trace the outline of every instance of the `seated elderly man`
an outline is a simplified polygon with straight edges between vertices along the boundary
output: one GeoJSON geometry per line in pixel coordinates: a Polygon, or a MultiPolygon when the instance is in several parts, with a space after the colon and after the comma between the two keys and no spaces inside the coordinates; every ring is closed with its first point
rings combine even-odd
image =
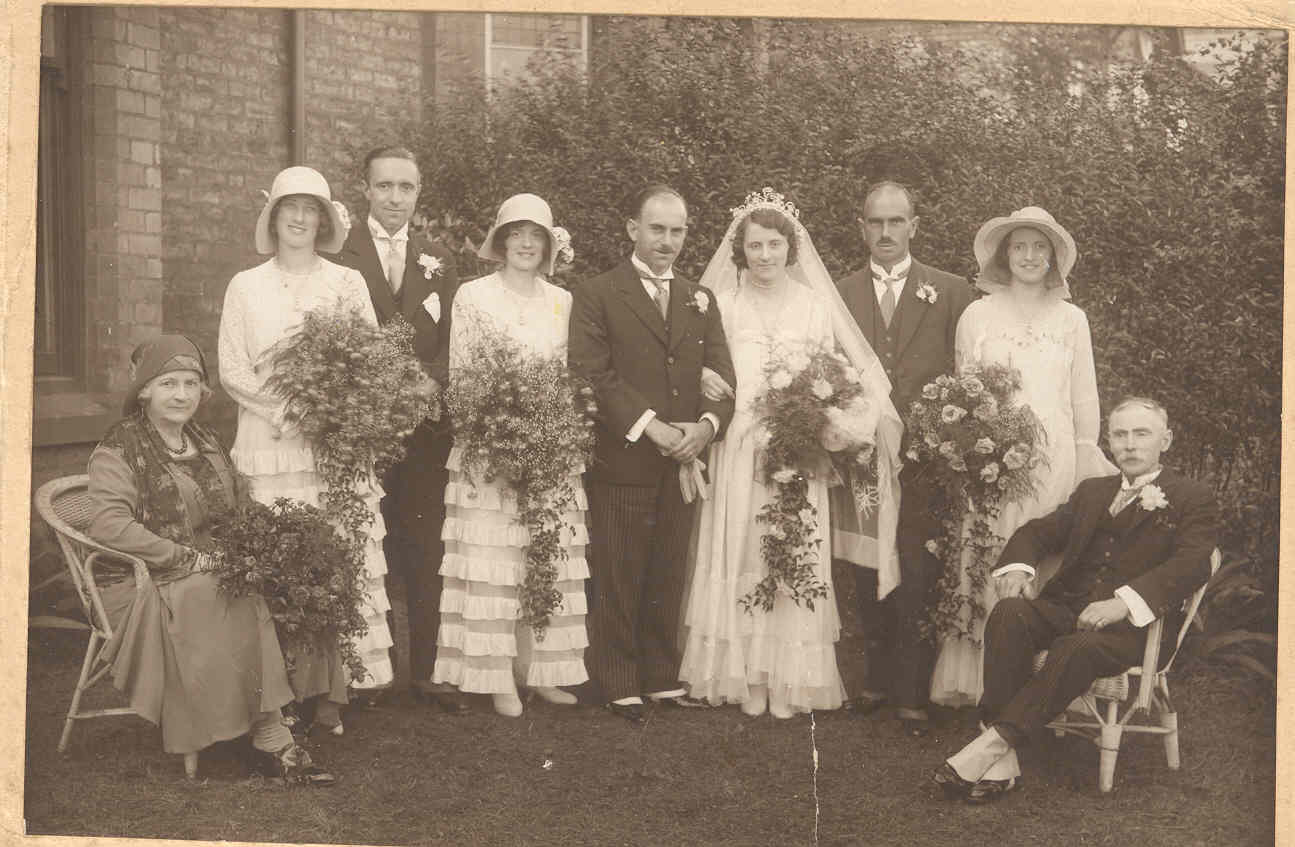
{"type": "Polygon", "coordinates": [[[1000,597],[985,626],[984,692],[980,703],[985,730],[932,773],[932,778],[947,797],[975,804],[990,802],[1020,786],[1016,751],[1100,677],[1115,675],[1142,661],[1146,626],[1158,617],[1166,617],[1161,655],[1167,658],[1182,622],[1182,602],[1208,580],[1217,531],[1216,503],[1209,488],[1161,466],[1160,457],[1173,440],[1164,408],[1151,399],[1128,397],[1109,416],[1109,445],[1121,474],[1081,482],[1069,500],[1052,513],[1028,522],[1015,532],[1000,556],[1000,566],[993,574],[1000,597]],[[1061,569],[1033,600],[1034,567],[1049,553],[1062,553],[1061,569]],[[1047,661],[1036,675],[1031,668],[1035,652],[1047,649],[1047,661]]]}

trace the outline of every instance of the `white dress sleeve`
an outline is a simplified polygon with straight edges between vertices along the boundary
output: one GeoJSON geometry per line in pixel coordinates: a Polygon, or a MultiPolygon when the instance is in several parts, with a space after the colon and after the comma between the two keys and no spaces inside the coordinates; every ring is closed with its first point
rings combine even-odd
{"type": "Polygon", "coordinates": [[[457,288],[451,305],[452,315],[450,326],[450,338],[448,348],[448,368],[452,378],[462,360],[469,338],[469,325],[482,317],[478,314],[472,314],[476,311],[472,301],[472,294],[476,287],[471,283],[467,283],[457,288]]]}
{"type": "Polygon", "coordinates": [[[985,307],[980,304],[988,301],[982,300],[971,303],[963,312],[958,321],[955,332],[955,367],[959,368],[980,358],[978,349],[981,332],[979,317],[985,307]]]}
{"type": "Polygon", "coordinates": [[[1090,330],[1086,314],[1076,306],[1070,381],[1072,414],[1075,436],[1076,484],[1088,478],[1113,474],[1118,470],[1104,455],[1097,443],[1100,430],[1100,408],[1090,330]]]}
{"type": "Polygon", "coordinates": [[[285,401],[264,387],[265,379],[256,374],[252,357],[248,350],[255,348],[254,328],[249,319],[249,307],[246,296],[249,279],[243,272],[235,276],[227,288],[219,326],[218,345],[219,374],[221,385],[240,406],[278,426],[282,425],[285,401]]]}

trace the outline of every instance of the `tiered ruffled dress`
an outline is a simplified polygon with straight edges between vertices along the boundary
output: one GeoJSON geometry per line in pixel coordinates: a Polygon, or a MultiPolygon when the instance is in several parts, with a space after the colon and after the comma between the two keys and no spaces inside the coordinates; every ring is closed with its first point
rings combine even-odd
{"type": "Polygon", "coordinates": [[[808,342],[830,343],[832,338],[828,308],[810,290],[795,290],[775,327],[765,327],[741,286],[717,298],[737,379],[734,415],[723,440],[712,444],[707,462],[713,485],[711,497],[701,503],[693,567],[684,608],[684,652],[679,678],[687,684],[691,695],[715,703],[740,703],[748,699],[750,685],[768,685],[770,701],[783,701],[795,712],[840,708],[845,694],[834,652],[841,628],[831,574],[828,486],[823,479],[810,480],[807,496],[817,515],[818,559],[815,575],[829,587],[829,594],[809,608],[780,593],[771,611],[745,611],[739,602],[767,574],[760,541],[766,527],[755,519],[775,493],[763,480],[757,447],[760,427],[751,405],[765,390],[765,367],[774,346],[792,350],[808,342]]]}
{"type": "MultiPolygon", "coordinates": [[[[284,401],[263,386],[273,371],[271,347],[293,334],[306,312],[345,303],[358,306],[369,321],[378,324],[361,274],[321,258],[313,271],[301,275],[281,270],[274,259],[235,275],[227,289],[220,327],[219,354],[221,384],[239,405],[237,434],[231,454],[237,469],[249,478],[251,497],[269,505],[281,496],[318,506],[323,488],[309,443],[300,434],[280,435],[284,401]]],[[[356,645],[367,672],[363,682],[350,682],[337,666],[321,660],[321,655],[297,657],[292,682],[298,699],[326,692],[331,700],[346,703],[346,687],[373,688],[389,685],[394,678],[389,649],[393,644],[386,616],[390,606],[384,584],[386,565],[381,542],[386,533],[379,506],[383,491],[374,478],[360,492],[373,516],[365,551],[365,618],[369,629],[356,645]]]]}
{"type": "MultiPolygon", "coordinates": [[[[442,533],[446,551],[439,571],[444,579],[433,682],[452,684],[467,692],[502,694],[514,692],[518,682],[532,688],[577,685],[588,679],[582,655],[588,643],[585,621],[587,609],[583,582],[590,576],[584,550],[588,540],[585,516],[588,506],[578,470],[569,480],[577,499],[564,518],[575,534],[564,534],[566,560],[559,561],[556,588],[563,598],[542,639],[537,641],[529,626],[519,623],[519,589],[525,578],[525,550],[530,534],[518,521],[515,494],[504,480],[469,479],[462,471],[462,450],[456,444],[447,461],[449,476],[445,495],[446,517],[442,533]]],[[[474,342],[473,327],[483,321],[505,331],[528,351],[547,356],[565,356],[571,294],[542,280],[536,297],[522,297],[508,290],[496,273],[462,285],[455,296],[450,346],[451,381],[465,349],[474,342]]]]}
{"type": "MultiPolygon", "coordinates": [[[[1049,513],[1069,498],[1078,484],[1087,478],[1115,473],[1116,469],[1097,445],[1100,424],[1099,401],[1089,325],[1084,311],[1063,299],[1058,288],[1047,308],[1027,322],[1013,306],[1010,292],[997,291],[967,306],[956,329],[956,355],[959,365],[970,362],[1006,364],[1020,371],[1022,387],[1015,401],[1030,406],[1041,421],[1047,440],[1042,449],[1047,461],[1035,468],[1036,494],[1026,501],[1004,504],[994,529],[1004,542],[1025,522],[1049,513]]],[[[964,638],[948,638],[942,644],[932,677],[931,701],[952,707],[976,705],[983,691],[983,648],[964,638]]],[[[999,599],[989,578],[982,597],[986,616],[999,599]]],[[[982,641],[983,618],[973,628],[977,641],[982,641]]],[[[969,577],[964,571],[961,591],[970,591],[969,577]]],[[[1041,588],[1046,573],[1041,573],[1037,586],[1041,588]]]]}

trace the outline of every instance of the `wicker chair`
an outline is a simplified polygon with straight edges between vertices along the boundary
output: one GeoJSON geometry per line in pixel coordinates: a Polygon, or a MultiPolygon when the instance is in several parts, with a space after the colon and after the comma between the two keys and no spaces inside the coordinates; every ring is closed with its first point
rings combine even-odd
{"type": "MultiPolygon", "coordinates": [[[[77,684],[58,745],[60,754],[67,750],[75,721],[99,717],[137,714],[131,707],[82,709],[80,705],[83,693],[96,684],[109,672],[110,666],[101,661],[101,652],[113,633],[94,579],[94,569],[102,560],[125,562],[133,567],[137,596],[152,583],[147,567],[141,559],[112,549],[89,538],[83,531],[90,522],[94,505],[88,493],[88,476],[74,475],[52,480],[39,488],[35,496],[38,513],[54,532],[61,548],[90,629],[89,639],[77,684]]],[[[185,772],[191,779],[197,774],[197,752],[184,755],[185,772]]]]}
{"type": "MultiPolygon", "coordinates": [[[[1173,653],[1161,669],[1159,656],[1164,620],[1159,618],[1149,625],[1142,663],[1119,675],[1095,680],[1086,693],[1071,703],[1069,710],[1047,725],[1058,737],[1070,732],[1097,741],[1100,749],[1098,789],[1105,794],[1113,789],[1115,766],[1123,733],[1127,731],[1162,735],[1168,768],[1175,771],[1180,767],[1178,721],[1169,696],[1167,675],[1206,591],[1204,584],[1183,604],[1186,615],[1178,633],[1173,653]],[[1138,679],[1136,695],[1121,717],[1118,707],[1128,699],[1131,688],[1130,677],[1138,679]],[[1090,714],[1096,721],[1084,720],[1090,714]]],[[[1210,557],[1211,575],[1217,572],[1221,561],[1220,551],[1215,549],[1210,557]]],[[[1035,655],[1035,671],[1042,667],[1048,651],[1043,651],[1035,655]]]]}

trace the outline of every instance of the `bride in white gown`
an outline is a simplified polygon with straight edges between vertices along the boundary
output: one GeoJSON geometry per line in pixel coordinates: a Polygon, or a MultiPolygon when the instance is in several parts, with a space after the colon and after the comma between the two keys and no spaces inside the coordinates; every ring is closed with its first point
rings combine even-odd
{"type": "MultiPolygon", "coordinates": [[[[889,400],[890,386],[876,358],[843,305],[794,208],[768,188],[734,211],[734,220],[700,282],[715,293],[736,374],[735,412],[724,439],[711,446],[707,462],[714,489],[699,511],[692,568],[683,613],[684,652],[680,674],[692,697],[716,703],[740,703],[747,714],[759,715],[767,709],[780,718],[815,709],[838,709],[845,693],[834,654],[840,626],[832,585],[828,485],[823,479],[810,480],[808,497],[817,514],[818,556],[815,575],[829,587],[829,595],[810,608],[780,594],[771,610],[745,610],[739,601],[767,574],[760,541],[764,528],[755,518],[777,490],[765,482],[758,459],[761,424],[752,409],[752,401],[765,392],[765,366],[772,348],[837,343],[866,381],[869,394],[884,404],[877,435],[881,504],[867,523],[877,526],[877,567],[897,569],[894,538],[898,501],[897,462],[900,422],[889,400]]],[[[733,391],[708,373],[702,379],[708,393],[733,391]]]]}
{"type": "MultiPolygon", "coordinates": [[[[1036,494],[1028,500],[1003,505],[994,530],[1005,542],[1024,522],[1049,513],[1066,500],[1082,480],[1118,472],[1098,447],[1100,414],[1090,331],[1085,313],[1069,301],[1067,277],[1077,257],[1073,238],[1043,208],[1025,207],[1008,216],[989,220],[979,231],[973,244],[981,271],[977,286],[989,294],[967,306],[956,329],[955,353],[958,366],[971,362],[1007,364],[1020,371],[1022,386],[1016,400],[1030,406],[1040,420],[1048,441],[1042,447],[1046,460],[1035,470],[1036,494]]],[[[952,637],[943,641],[932,678],[931,701],[949,706],[976,705],[983,690],[983,659],[981,647],[965,638],[952,637]]],[[[999,597],[993,579],[989,579],[983,597],[986,618],[999,597]]],[[[973,628],[978,643],[983,629],[983,619],[973,628]]],[[[970,590],[965,573],[962,591],[970,590]]]]}

